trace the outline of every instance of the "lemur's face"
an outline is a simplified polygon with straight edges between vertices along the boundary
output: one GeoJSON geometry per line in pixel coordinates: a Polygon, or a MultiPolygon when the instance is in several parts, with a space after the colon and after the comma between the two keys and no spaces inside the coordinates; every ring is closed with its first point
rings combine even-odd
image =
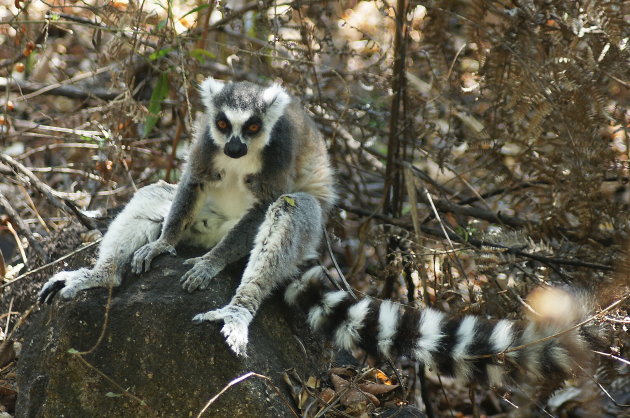
{"type": "Polygon", "coordinates": [[[271,130],[284,111],[291,98],[278,84],[265,88],[251,83],[226,84],[208,77],[202,84],[200,89],[202,101],[208,112],[208,122],[211,135],[214,142],[223,148],[225,155],[236,159],[245,155],[252,149],[259,150],[268,143],[271,130]]]}

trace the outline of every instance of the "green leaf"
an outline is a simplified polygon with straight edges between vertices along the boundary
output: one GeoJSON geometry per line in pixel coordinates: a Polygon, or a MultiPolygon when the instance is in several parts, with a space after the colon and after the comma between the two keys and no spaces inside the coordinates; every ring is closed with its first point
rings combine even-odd
{"type": "Polygon", "coordinates": [[[192,58],[196,59],[199,63],[203,63],[208,59],[216,59],[216,55],[204,49],[194,49],[189,52],[189,53],[192,58]]]}
{"type": "Polygon", "coordinates": [[[283,196],[283,198],[290,206],[294,207],[296,206],[296,202],[294,198],[287,196],[283,196]]]}
{"type": "Polygon", "coordinates": [[[78,354],[79,352],[79,351],[73,348],[69,348],[71,349],[68,349],[68,353],[71,354],[78,354]]]}
{"type": "Polygon", "coordinates": [[[123,396],[122,394],[119,394],[111,392],[107,392],[105,395],[106,397],[115,398],[119,398],[123,396]]]}
{"type": "Polygon", "coordinates": [[[80,135],[80,138],[84,141],[90,143],[96,143],[97,141],[94,137],[86,135],[80,135]]]}
{"type": "Polygon", "coordinates": [[[51,16],[51,20],[54,21],[56,21],[60,19],[60,15],[58,14],[52,14],[51,16]]]}
{"type": "Polygon", "coordinates": [[[203,4],[201,5],[196,7],[192,9],[186,13],[182,16],[179,18],[181,19],[193,13],[197,12],[206,8],[210,6],[210,4],[203,4]]]}
{"type": "Polygon", "coordinates": [[[149,59],[154,61],[165,56],[174,49],[172,48],[169,47],[169,48],[160,49],[159,51],[156,51],[149,55],[149,59]]]}
{"type": "Polygon", "coordinates": [[[146,137],[156,125],[160,115],[162,101],[167,97],[169,89],[168,82],[168,73],[162,72],[158,81],[152,93],[148,108],[149,114],[146,118],[143,133],[143,137],[146,137]]]}

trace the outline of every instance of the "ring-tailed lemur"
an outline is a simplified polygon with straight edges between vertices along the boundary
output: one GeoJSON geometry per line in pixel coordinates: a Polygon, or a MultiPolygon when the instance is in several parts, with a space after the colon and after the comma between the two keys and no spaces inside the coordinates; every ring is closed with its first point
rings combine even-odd
{"type": "Polygon", "coordinates": [[[336,198],[333,175],[323,140],[311,121],[278,85],[265,88],[249,83],[222,83],[209,77],[201,86],[201,97],[206,110],[198,121],[195,141],[181,182],[176,186],[161,182],[142,188],[112,223],[101,244],[95,268],[55,274],[38,294],[40,302],[49,301],[58,291],[63,298],[72,298],[79,290],[120,284],[124,266],[129,262],[136,273],[148,270],[153,259],[164,252],[175,253],[174,246],[182,242],[212,249],[206,255],[186,261],[193,266],[181,279],[185,290],[206,289],[213,277],[229,263],[251,254],[236,294],[226,307],[194,316],[194,322],[222,320],[228,345],[237,354],[244,356],[248,339],[248,326],[263,300],[275,287],[293,278],[285,291],[285,301],[306,310],[311,328],[328,334],[337,346],[343,348],[362,347],[370,353],[389,358],[407,355],[426,365],[465,380],[484,377],[492,384],[500,384],[508,371],[516,375],[566,375],[574,368],[571,359],[580,357],[585,350],[585,344],[578,329],[546,339],[579,319],[572,308],[564,310],[570,317],[560,320],[533,319],[520,323],[504,320],[492,322],[476,317],[451,318],[434,309],[411,310],[390,302],[367,299],[356,301],[345,291],[325,292],[321,286],[322,267],[302,268],[316,258],[325,219],[336,198]]]}
{"type": "Polygon", "coordinates": [[[197,122],[195,139],[180,183],[176,186],[161,182],[140,189],[110,226],[101,243],[95,268],[59,272],[44,285],[39,295],[40,302],[49,301],[58,291],[62,298],[72,298],[81,289],[120,285],[125,265],[131,263],[132,271],[138,273],[148,270],[153,259],[163,253],[175,254],[175,246],[180,243],[212,249],[206,255],[186,261],[193,266],[180,280],[188,292],[208,287],[212,279],[228,264],[251,254],[236,294],[226,307],[194,316],[194,322],[223,320],[225,324],[222,330],[231,348],[238,354],[244,354],[248,337],[248,326],[263,300],[283,281],[296,275],[301,264],[316,257],[326,217],[336,198],[333,173],[323,138],[307,115],[279,85],[263,87],[247,82],[225,83],[209,78],[201,84],[200,93],[205,110],[197,122]]]}

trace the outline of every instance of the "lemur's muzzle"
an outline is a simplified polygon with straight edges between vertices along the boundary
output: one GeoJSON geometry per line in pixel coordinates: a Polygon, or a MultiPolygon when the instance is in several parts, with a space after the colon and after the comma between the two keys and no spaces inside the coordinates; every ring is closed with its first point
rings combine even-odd
{"type": "Polygon", "coordinates": [[[238,137],[234,136],[225,144],[224,153],[228,156],[236,159],[241,157],[247,154],[247,145],[241,141],[238,137]]]}

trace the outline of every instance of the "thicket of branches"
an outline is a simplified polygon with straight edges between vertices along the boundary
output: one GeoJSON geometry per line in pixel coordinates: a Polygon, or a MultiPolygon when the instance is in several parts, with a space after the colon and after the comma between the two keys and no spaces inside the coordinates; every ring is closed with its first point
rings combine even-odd
{"type": "MultiPolygon", "coordinates": [[[[19,249],[2,262],[5,283],[50,259],[38,243],[73,223],[93,229],[94,221],[79,210],[111,208],[125,203],[137,188],[160,179],[177,182],[198,104],[196,86],[207,74],[226,80],[279,81],[301,100],[325,135],[338,172],[341,201],[331,223],[333,255],[349,283],[363,293],[459,312],[514,317],[528,291],[541,284],[564,283],[588,288],[602,305],[627,294],[627,273],[612,273],[622,254],[628,231],[629,72],[630,8],[626,2],[608,1],[529,0],[495,1],[272,1],[237,2],[37,1],[19,1],[0,12],[1,113],[0,118],[0,203],[4,233],[20,242],[19,249]],[[20,273],[13,267],[22,262],[23,246],[33,255],[20,273]]],[[[613,354],[627,358],[623,323],[608,323],[613,354]]],[[[442,401],[436,390],[438,409],[458,408],[442,401]]]]}

